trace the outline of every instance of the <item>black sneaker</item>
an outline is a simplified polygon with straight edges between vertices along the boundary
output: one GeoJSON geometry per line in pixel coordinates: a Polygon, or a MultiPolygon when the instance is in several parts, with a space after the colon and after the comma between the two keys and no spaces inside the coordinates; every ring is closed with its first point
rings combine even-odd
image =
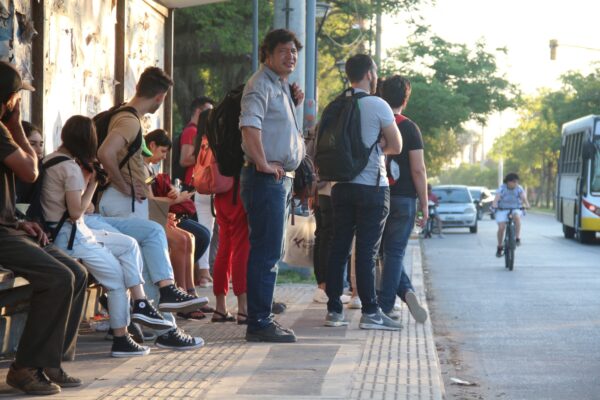
{"type": "Polygon", "coordinates": [[[165,312],[187,312],[196,310],[208,303],[208,297],[199,297],[191,295],[173,284],[165,287],[160,288],[160,295],[159,310],[165,312]]]}
{"type": "Polygon", "coordinates": [[[140,345],[133,340],[129,334],[120,337],[116,336],[113,339],[113,344],[111,350],[111,357],[123,358],[127,357],[144,356],[150,353],[150,347],[140,345]]]}
{"type": "Polygon", "coordinates": [[[168,329],[174,327],[170,321],[166,321],[164,318],[147,299],[135,300],[131,316],[132,321],[154,329],[168,329]]]}
{"type": "Polygon", "coordinates": [[[162,335],[158,336],[155,343],[157,347],[168,349],[177,350],[187,350],[196,349],[202,347],[204,343],[203,339],[199,337],[193,337],[185,332],[179,328],[175,328],[162,335]]]}
{"type": "Polygon", "coordinates": [[[275,314],[281,314],[285,311],[287,307],[285,303],[279,302],[273,302],[272,307],[272,313],[275,314]]]}
{"type": "Polygon", "coordinates": [[[516,246],[520,246],[521,245],[521,241],[520,238],[517,238],[516,241],[516,246]]]}
{"type": "Polygon", "coordinates": [[[286,343],[292,343],[297,341],[296,337],[293,330],[284,328],[277,323],[273,322],[273,323],[266,327],[262,329],[254,331],[247,331],[245,337],[247,342],[263,342],[286,343]]]}
{"type": "Polygon", "coordinates": [[[500,258],[501,257],[503,256],[503,248],[502,246],[498,246],[497,248],[496,257],[500,258]]]}
{"type": "MultiPolygon", "coordinates": [[[[135,342],[139,344],[143,344],[146,336],[138,325],[132,321],[129,325],[127,329],[132,338],[135,342]]],[[[112,328],[109,328],[105,337],[105,340],[112,341],[114,337],[112,328]]]]}

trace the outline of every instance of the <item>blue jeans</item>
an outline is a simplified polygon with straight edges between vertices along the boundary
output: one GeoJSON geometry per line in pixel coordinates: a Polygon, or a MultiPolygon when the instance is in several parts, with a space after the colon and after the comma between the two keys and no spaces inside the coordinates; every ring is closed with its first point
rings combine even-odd
{"type": "Polygon", "coordinates": [[[333,219],[333,233],[327,270],[326,292],[328,296],[328,311],[343,313],[343,306],[339,298],[343,292],[346,263],[351,251],[352,241],[356,234],[356,274],[357,288],[362,304],[362,312],[369,314],[377,312],[378,306],[375,289],[375,262],[379,249],[387,215],[389,211],[389,188],[347,183],[339,183],[333,186],[332,193],[333,219]]]}
{"type": "Polygon", "coordinates": [[[259,172],[252,166],[242,168],[241,179],[241,197],[248,217],[250,249],[247,272],[248,330],[253,331],[260,330],[272,324],[273,317],[271,312],[275,285],[277,274],[277,263],[281,257],[283,248],[285,228],[290,202],[292,180],[287,177],[278,180],[272,175],[259,172]]]}
{"type": "Polygon", "coordinates": [[[415,291],[408,276],[405,272],[403,261],[408,241],[413,228],[416,214],[416,199],[409,197],[392,195],[390,201],[390,213],[387,219],[383,236],[383,258],[384,264],[381,278],[380,291],[378,294],[378,299],[381,310],[387,313],[392,311],[395,303],[396,295],[399,295],[403,301],[408,291],[415,291]]]}
{"type": "Polygon", "coordinates": [[[210,243],[211,236],[211,232],[205,227],[198,222],[192,219],[184,218],[180,222],[177,226],[182,229],[194,235],[195,243],[194,256],[194,260],[196,263],[200,260],[201,256],[205,253],[210,243]]]}
{"type": "MultiPolygon", "coordinates": [[[[92,229],[121,232],[126,235],[133,237],[138,243],[141,250],[144,262],[143,277],[145,281],[144,288],[147,298],[154,301],[158,306],[160,295],[159,290],[155,283],[164,280],[173,280],[174,276],[172,267],[169,256],[166,235],[163,227],[156,222],[145,219],[134,217],[129,218],[111,217],[106,217],[96,214],[85,215],[85,223],[92,229]]],[[[164,319],[169,321],[176,327],[176,322],[174,317],[171,313],[163,312],[164,319]]],[[[159,335],[169,330],[157,331],[159,335]]]]}

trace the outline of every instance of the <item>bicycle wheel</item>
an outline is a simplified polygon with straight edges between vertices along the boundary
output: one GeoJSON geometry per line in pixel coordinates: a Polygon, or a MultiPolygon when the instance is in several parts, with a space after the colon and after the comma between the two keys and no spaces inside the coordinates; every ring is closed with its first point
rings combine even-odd
{"type": "Polygon", "coordinates": [[[514,223],[509,223],[507,228],[504,246],[505,263],[505,267],[510,271],[512,271],[514,267],[514,263],[516,243],[514,227],[514,223]]]}

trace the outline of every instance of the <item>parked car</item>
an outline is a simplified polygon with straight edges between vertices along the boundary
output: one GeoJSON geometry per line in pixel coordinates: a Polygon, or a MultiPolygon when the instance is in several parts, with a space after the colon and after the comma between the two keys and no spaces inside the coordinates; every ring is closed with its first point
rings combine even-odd
{"type": "Polygon", "coordinates": [[[483,216],[485,212],[489,212],[489,210],[494,198],[491,194],[490,190],[486,187],[480,186],[470,186],[468,188],[470,193],[477,208],[477,216],[478,220],[482,220],[483,216]]]}
{"type": "Polygon", "coordinates": [[[438,197],[439,203],[437,210],[439,216],[442,222],[443,228],[468,227],[471,233],[477,233],[478,224],[477,215],[477,210],[467,186],[457,185],[440,185],[432,188],[432,192],[438,197]]]}

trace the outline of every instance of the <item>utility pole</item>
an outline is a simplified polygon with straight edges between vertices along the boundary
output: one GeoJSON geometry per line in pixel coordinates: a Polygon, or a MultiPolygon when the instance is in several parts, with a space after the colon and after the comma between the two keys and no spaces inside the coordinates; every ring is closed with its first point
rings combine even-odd
{"type": "Polygon", "coordinates": [[[252,62],[252,68],[253,72],[257,71],[259,67],[259,40],[258,36],[259,32],[259,7],[258,0],[253,0],[253,35],[252,39],[253,43],[252,62]]]}
{"type": "Polygon", "coordinates": [[[376,0],[376,29],[375,52],[375,62],[379,69],[381,67],[382,53],[382,15],[381,0],[376,0]]]}
{"type": "MultiPolygon", "coordinates": [[[[284,28],[294,32],[300,42],[304,45],[306,41],[306,0],[275,0],[274,5],[275,8],[274,23],[274,29],[284,28]]],[[[306,90],[305,83],[305,68],[306,50],[303,50],[298,53],[298,59],[296,64],[296,68],[289,78],[289,83],[297,83],[304,92],[306,90]]],[[[304,115],[303,105],[296,108],[299,123],[302,129],[302,124],[303,118],[300,117],[304,115]]]]}
{"type": "Polygon", "coordinates": [[[306,69],[306,85],[304,111],[304,128],[307,129],[311,128],[315,125],[317,113],[316,90],[316,23],[316,0],[306,0],[306,40],[304,52],[306,61],[305,65],[306,69]]]}

